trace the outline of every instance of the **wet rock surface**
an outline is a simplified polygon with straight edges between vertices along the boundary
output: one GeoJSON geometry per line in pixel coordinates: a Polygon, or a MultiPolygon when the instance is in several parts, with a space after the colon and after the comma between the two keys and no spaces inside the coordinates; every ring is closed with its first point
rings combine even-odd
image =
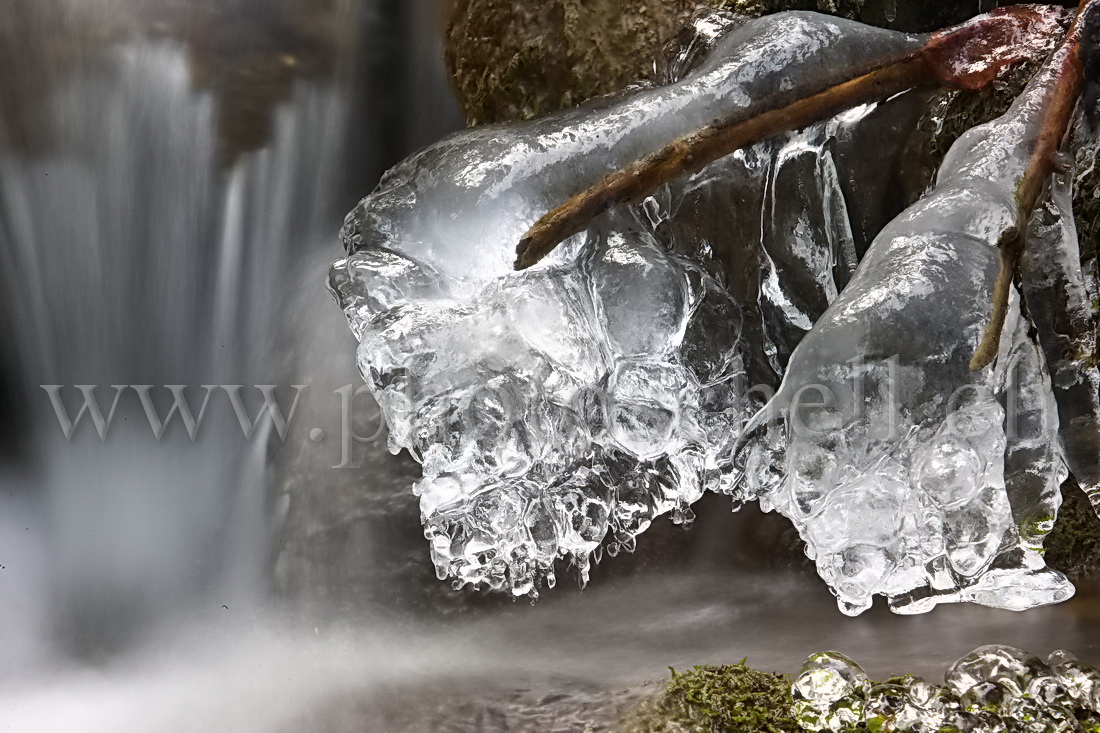
{"type": "Polygon", "coordinates": [[[471,124],[528,119],[579,104],[593,97],[616,91],[643,77],[651,66],[654,50],[691,15],[694,0],[626,0],[622,2],[587,2],[583,0],[563,0],[552,2],[513,2],[509,0],[456,0],[447,32],[446,61],[471,124]]]}

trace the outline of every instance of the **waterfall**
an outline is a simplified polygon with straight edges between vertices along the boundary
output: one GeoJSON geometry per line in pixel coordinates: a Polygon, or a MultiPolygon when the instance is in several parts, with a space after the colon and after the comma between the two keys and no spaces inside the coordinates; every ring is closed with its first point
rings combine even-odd
{"type": "MultiPolygon", "coordinates": [[[[101,441],[87,416],[67,441],[44,385],[57,385],[70,418],[76,415],[82,399],[73,385],[98,385],[95,393],[106,415],[118,385],[152,385],[153,402],[162,418],[172,404],[166,385],[182,385],[197,416],[206,385],[240,385],[250,416],[260,408],[258,384],[283,384],[286,343],[281,343],[287,291],[305,279],[323,293],[323,271],[310,268],[319,249],[333,249],[348,188],[360,189],[392,155],[408,151],[371,149],[375,121],[351,126],[381,82],[364,83],[360,45],[345,38],[325,79],[298,79],[274,110],[267,143],[226,158],[217,96],[197,82],[195,51],[178,39],[131,33],[83,62],[52,73],[35,119],[47,143],[28,149],[12,129],[0,130],[0,328],[6,343],[0,384],[18,398],[0,419],[0,432],[13,455],[0,468],[0,604],[11,616],[0,629],[0,643],[12,668],[43,657],[43,648],[86,656],[109,654],[157,633],[178,616],[259,606],[269,583],[271,513],[269,455],[273,433],[266,417],[248,441],[223,393],[214,394],[196,439],[190,440],[177,414],[158,443],[135,391],[123,391],[107,437],[101,441]]],[[[386,37],[396,13],[405,18],[413,10],[383,2],[344,0],[335,13],[349,35],[386,37]]],[[[401,71],[402,59],[371,59],[368,72],[385,63],[401,71]]],[[[390,142],[407,144],[397,117],[390,142]]],[[[43,17],[63,5],[43,2],[43,17]]]]}

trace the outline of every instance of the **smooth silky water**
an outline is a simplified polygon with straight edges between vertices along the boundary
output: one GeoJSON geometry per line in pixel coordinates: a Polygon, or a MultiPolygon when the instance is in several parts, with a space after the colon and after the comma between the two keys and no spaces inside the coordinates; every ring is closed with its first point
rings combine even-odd
{"type": "MultiPolygon", "coordinates": [[[[265,3],[227,2],[214,31],[167,1],[83,3],[52,0],[4,12],[0,148],[0,328],[5,345],[0,357],[0,730],[22,731],[544,730],[573,730],[582,720],[608,726],[672,667],[748,660],[756,667],[792,673],[811,652],[836,648],[861,662],[874,677],[912,671],[938,680],[949,663],[981,643],[1012,644],[1040,654],[1065,646],[1090,663],[1100,663],[1100,594],[1084,587],[1070,603],[1020,614],[970,607],[941,608],[922,617],[898,617],[878,606],[858,619],[843,618],[823,583],[772,558],[780,545],[758,529],[778,527],[751,509],[732,515],[721,497],[707,496],[688,535],[664,518],[640,539],[637,555],[603,559],[583,592],[569,572],[535,604],[450,590],[435,580],[409,487],[417,471],[378,442],[354,448],[359,468],[332,469],[340,460],[337,388],[357,382],[353,341],[323,285],[343,212],[374,184],[382,169],[461,123],[443,78],[437,6],[421,3],[345,0],[305,15],[316,43],[293,48],[265,3]],[[200,384],[308,384],[286,442],[264,426],[246,441],[223,395],[216,396],[195,442],[176,422],[157,443],[134,393],[125,393],[106,442],[86,423],[66,442],[42,385],[100,384],[99,401],[109,407],[113,384],[189,384],[192,406],[201,400],[200,384]],[[302,513],[350,493],[379,499],[352,505],[370,510],[329,538],[302,513]],[[261,114],[236,100],[240,78],[252,80],[261,114]],[[316,444],[308,434],[320,424],[330,439],[316,444]]],[[[78,402],[72,388],[64,393],[71,416],[78,402]]],[[[355,408],[376,419],[367,396],[355,408]]]]}

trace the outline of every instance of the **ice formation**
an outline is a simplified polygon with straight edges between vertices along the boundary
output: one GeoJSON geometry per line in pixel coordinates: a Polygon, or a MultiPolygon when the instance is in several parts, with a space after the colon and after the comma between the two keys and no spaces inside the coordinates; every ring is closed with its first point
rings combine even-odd
{"type": "Polygon", "coordinates": [[[1045,662],[1033,655],[1013,647],[992,645],[978,648],[955,662],[945,674],[945,686],[934,685],[912,674],[875,685],[857,663],[837,652],[818,653],[808,658],[792,686],[793,716],[804,730],[839,733],[865,726],[867,730],[911,732],[950,730],[977,732],[1016,731],[1023,733],[1071,733],[1100,725],[1100,673],[1065,650],[1054,651],[1045,662]]]}
{"type": "Polygon", "coordinates": [[[1003,608],[1021,609],[1065,600],[1073,589],[1061,574],[1046,568],[1040,552],[1061,502],[1060,484],[1066,476],[1057,437],[1057,412],[1043,357],[1016,302],[995,367],[972,373],[968,364],[990,314],[990,295],[998,266],[998,240],[1018,222],[1015,187],[1027,164],[1048,92],[1053,63],[1030,84],[1006,116],[968,132],[950,149],[933,191],[884,228],[870,248],[849,285],[794,351],[780,391],[749,427],[752,437],[741,457],[747,472],[741,498],[759,498],[765,509],[780,511],[796,524],[822,577],[830,584],[844,613],[857,614],[869,607],[875,594],[886,595],[894,612],[919,613],[945,601],[970,601],[1003,608]]]}
{"type": "MultiPolygon", "coordinates": [[[[682,522],[701,493],[709,456],[702,428],[701,379],[721,383],[736,378],[737,307],[717,284],[689,264],[664,253],[642,227],[622,222],[593,238],[593,254],[584,269],[540,270],[488,283],[471,299],[419,301],[383,311],[363,327],[359,359],[386,413],[393,448],[406,447],[423,465],[424,479],[417,484],[426,531],[440,576],[528,593],[543,575],[553,585],[552,565],[559,555],[574,557],[583,566],[608,532],[628,548],[656,515],[672,511],[682,522]],[[727,341],[702,344],[701,318],[720,318],[730,330],[727,341]],[[631,307],[645,308],[647,320],[632,319],[631,307]]],[[[363,253],[355,259],[356,277],[382,277],[407,263],[394,253],[363,253]]]]}
{"type": "MultiPolygon", "coordinates": [[[[389,171],[377,189],[349,215],[342,234],[349,256],[334,263],[329,283],[360,342],[359,367],[386,414],[392,449],[407,448],[423,465],[425,478],[415,486],[439,577],[529,594],[543,578],[552,585],[555,559],[572,557],[585,576],[589,557],[603,542],[610,553],[629,548],[657,515],[671,512],[675,521],[691,519],[690,505],[721,477],[719,465],[739,427],[759,405],[745,401],[742,306],[706,261],[712,244],[696,236],[672,246],[671,210],[709,184],[697,177],[677,194],[667,191],[636,208],[613,211],[530,272],[512,272],[511,247],[534,220],[570,192],[716,118],[752,113],[771,94],[794,95],[826,86],[839,74],[913,52],[921,39],[810,13],[791,13],[738,25],[728,18],[713,21],[729,33],[698,34],[707,52],[670,64],[666,85],[635,89],[622,96],[533,122],[468,129],[426,149],[389,171]]],[[[742,155],[726,175],[755,184],[766,171],[742,155]]],[[[821,165],[803,139],[800,171],[821,165]]],[[[798,314],[800,328],[807,330],[824,304],[813,314],[798,314]]],[[[747,154],[770,160],[774,153],[764,149],[747,154]]],[[[829,246],[818,244],[827,271],[829,246]]]]}
{"type": "Polygon", "coordinates": [[[415,488],[438,576],[455,582],[534,595],[542,583],[554,586],[557,561],[569,558],[587,580],[590,558],[633,548],[637,537],[659,514],[690,522],[692,504],[709,488],[780,510],[795,522],[845,611],[858,613],[880,592],[901,612],[920,612],[949,599],[1020,608],[1067,598],[1073,590],[1061,575],[1045,569],[1039,553],[1057,510],[1064,471],[1057,443],[1057,411],[1042,352],[1028,337],[1029,324],[1016,309],[996,368],[975,376],[965,367],[986,318],[1000,232],[1014,220],[1011,190],[1042,91],[1034,86],[1006,119],[967,134],[951,152],[935,192],[888,226],[852,273],[892,204],[877,189],[851,194],[855,172],[902,154],[906,137],[898,130],[871,152],[860,134],[882,109],[914,124],[925,99],[915,91],[755,145],[661,188],[639,205],[613,208],[531,270],[512,271],[512,248],[532,222],[568,195],[713,119],[750,115],[764,104],[824,88],[844,74],[911,53],[922,39],[810,13],[786,13],[748,22],[720,14],[703,15],[661,69],[660,82],[533,122],[465,130],[401,162],[347,218],[342,235],[348,255],[333,264],[329,284],[359,341],[358,366],[387,418],[391,451],[408,450],[424,467],[415,488]],[[742,430],[779,383],[790,364],[783,387],[753,425],[753,441],[734,461],[742,430]],[[806,385],[832,387],[839,403],[820,407],[801,399],[806,385]],[[1006,408],[1020,431],[1004,431],[1006,408]],[[954,412],[948,420],[947,402],[959,388],[954,412]],[[855,375],[864,392],[846,386],[855,375]]]}

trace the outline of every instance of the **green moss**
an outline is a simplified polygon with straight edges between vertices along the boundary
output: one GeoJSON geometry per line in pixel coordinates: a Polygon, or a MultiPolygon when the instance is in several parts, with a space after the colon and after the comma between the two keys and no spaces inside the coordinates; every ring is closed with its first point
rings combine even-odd
{"type": "MultiPolygon", "coordinates": [[[[623,730],[627,733],[796,733],[803,730],[792,715],[791,677],[750,669],[744,660],[736,664],[723,666],[703,665],[681,673],[671,669],[671,678],[662,693],[645,703],[623,721],[623,730]]],[[[844,733],[884,733],[889,722],[884,718],[874,718],[845,728],[844,733]]],[[[1080,732],[1100,733],[1100,717],[1088,710],[1078,708],[1076,712],[1080,732]]],[[[913,675],[890,677],[884,684],[906,686],[916,679],[913,675]]],[[[980,709],[998,718],[1004,713],[997,705],[987,704],[980,709]]],[[[954,725],[945,725],[936,733],[962,733],[954,725]]],[[[941,694],[958,705],[959,699],[948,691],[941,689],[941,694]]],[[[876,687],[878,683],[871,681],[869,686],[876,687]]]]}
{"type": "Polygon", "coordinates": [[[674,670],[663,694],[643,706],[626,722],[625,729],[631,733],[711,732],[718,733],[793,733],[801,730],[791,714],[791,680],[788,676],[752,670],[743,661],[737,664],[720,666],[698,666],[691,670],[678,673],[674,670]]]}
{"type": "Polygon", "coordinates": [[[1020,527],[1020,533],[1025,537],[1033,537],[1049,533],[1056,521],[1055,517],[1048,515],[1043,515],[1036,517],[1030,518],[1023,522],[1020,527]]]}

